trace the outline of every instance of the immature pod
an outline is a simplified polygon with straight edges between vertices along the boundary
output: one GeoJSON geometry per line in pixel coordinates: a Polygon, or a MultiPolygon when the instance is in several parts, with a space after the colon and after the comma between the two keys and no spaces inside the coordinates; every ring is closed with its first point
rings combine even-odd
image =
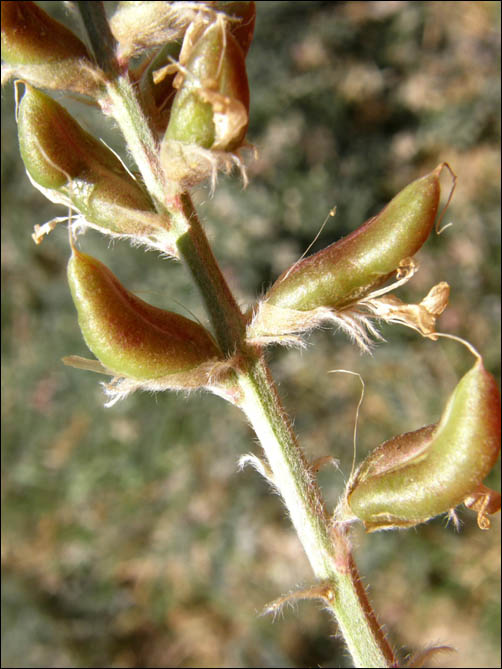
{"type": "Polygon", "coordinates": [[[219,15],[217,19],[208,25],[203,22],[193,23],[185,35],[183,47],[180,56],[180,69],[175,86],[179,89],[174,100],[162,148],[167,160],[173,141],[196,145],[205,149],[224,151],[232,151],[242,145],[248,128],[249,90],[243,52],[223,15],[219,15]]]}
{"type": "Polygon", "coordinates": [[[98,71],[85,45],[73,32],[51,17],[33,2],[25,1],[1,2],[2,44],[2,58],[7,64],[4,74],[6,78],[17,77],[44,88],[73,91],[95,97],[100,88],[98,71]]]}
{"type": "Polygon", "coordinates": [[[221,353],[208,332],[199,324],[182,316],[150,305],[129,292],[104,264],[74,248],[68,267],[68,279],[74,302],[78,312],[79,325],[88,347],[105,367],[116,375],[144,382],[165,378],[175,378],[177,387],[197,387],[207,382],[207,374],[200,376],[197,371],[204,363],[221,358],[221,353]]]}
{"type": "Polygon", "coordinates": [[[413,526],[454,508],[463,501],[478,512],[478,525],[484,529],[490,525],[485,513],[493,513],[500,508],[500,496],[484,487],[482,482],[496,462],[500,449],[500,395],[494,378],[485,369],[479,358],[472,369],[461,379],[449,399],[439,423],[427,426],[416,431],[403,434],[383,443],[366,458],[349,482],[347,489],[346,504],[342,519],[358,518],[364,522],[367,531],[413,526]]]}
{"type": "Polygon", "coordinates": [[[438,209],[440,194],[440,173],[446,164],[442,163],[427,175],[414,181],[397,194],[379,214],[370,219],[349,235],[315,254],[299,262],[281,275],[267,293],[265,301],[274,306],[302,311],[306,311],[321,307],[340,309],[364,296],[387,280],[395,271],[403,260],[414,255],[425,242],[434,224],[438,209]]]}
{"type": "MultiPolygon", "coordinates": [[[[126,39],[130,37],[142,22],[143,11],[152,12],[151,19],[146,21],[147,33],[152,32],[154,21],[165,22],[168,14],[172,14],[170,23],[173,34],[170,39],[176,37],[177,41],[169,41],[154,55],[142,71],[139,86],[141,101],[156,132],[164,135],[169,122],[171,110],[177,90],[173,85],[181,86],[177,68],[171,64],[179,59],[182,65],[194,57],[189,51],[200,36],[200,28],[190,30],[191,35],[182,57],[180,53],[182,29],[187,20],[187,13],[195,11],[187,7],[177,10],[176,5],[167,11],[164,7],[160,14],[142,6],[152,3],[123,3],[112,20],[112,28],[116,19],[119,23],[130,14],[130,19],[139,14],[134,27],[130,26],[126,39]]],[[[199,21],[202,16],[204,21],[198,25],[205,26],[209,20],[217,21],[216,10],[227,15],[229,20],[219,19],[221,26],[232,35],[245,57],[252,42],[256,16],[255,2],[218,2],[214,8],[199,6],[199,21]]],[[[238,118],[244,118],[242,110],[235,101],[233,110],[226,100],[228,118],[235,114],[235,110],[239,111],[238,118]]],[[[210,124],[211,131],[210,144],[214,143],[214,123],[210,124]]],[[[235,43],[225,47],[235,52],[235,43]]],[[[159,31],[154,29],[153,33],[158,39],[159,31]]],[[[210,80],[209,85],[214,87],[215,80],[210,80]]],[[[173,138],[176,139],[174,130],[179,131],[179,126],[173,130],[173,138]]],[[[238,53],[237,61],[240,65],[242,61],[238,53]]],[[[229,86],[229,94],[233,94],[234,90],[229,86]]],[[[247,108],[249,103],[247,96],[247,108]]]]}
{"type": "Polygon", "coordinates": [[[21,156],[31,178],[51,200],[68,204],[78,210],[90,224],[105,232],[127,235],[147,235],[160,224],[151,199],[139,184],[134,180],[111,150],[83,129],[59,103],[37,89],[28,85],[19,107],[18,120],[18,132],[21,156]]]}

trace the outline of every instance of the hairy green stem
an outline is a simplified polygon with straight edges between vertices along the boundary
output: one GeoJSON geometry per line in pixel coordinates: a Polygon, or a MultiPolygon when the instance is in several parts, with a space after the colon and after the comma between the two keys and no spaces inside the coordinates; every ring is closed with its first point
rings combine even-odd
{"type": "Polygon", "coordinates": [[[125,138],[128,149],[136,161],[146,186],[156,205],[158,212],[169,216],[178,249],[185,260],[201,292],[218,341],[225,355],[233,355],[240,347],[245,335],[245,325],[244,318],[225,280],[208,242],[189,194],[177,191],[166,182],[159,158],[159,149],[149,125],[137,100],[134,89],[126,75],[121,75],[107,85],[108,100],[111,104],[111,113],[117,122],[125,138]]]}
{"type": "Polygon", "coordinates": [[[250,364],[239,376],[240,387],[243,391],[243,398],[240,405],[250,421],[263,447],[272,475],[272,482],[281,494],[316,577],[323,586],[320,594],[313,593],[312,597],[321,597],[336,619],[357,667],[390,667],[395,661],[394,654],[381,629],[367,597],[350,552],[350,545],[344,531],[332,524],[324,509],[320,491],[315,478],[298,443],[290,422],[283,408],[269,370],[263,359],[259,358],[250,364]]]}
{"type": "Polygon", "coordinates": [[[188,193],[184,193],[181,197],[183,217],[189,222],[189,230],[178,238],[177,245],[180,252],[190,269],[193,277],[201,292],[219,344],[226,356],[232,356],[241,346],[245,336],[245,325],[244,318],[232,294],[213,254],[190,197],[188,193]]]}
{"type": "Polygon", "coordinates": [[[107,96],[102,102],[103,111],[115,119],[126,141],[127,147],[134,159],[141,174],[146,187],[154,201],[159,213],[167,213],[168,209],[167,204],[168,185],[164,177],[159,158],[159,146],[137,100],[134,88],[126,73],[110,81],[107,85],[107,96]]]}
{"type": "MultiPolygon", "coordinates": [[[[177,237],[176,245],[187,264],[201,292],[219,344],[227,356],[237,355],[238,381],[241,392],[240,406],[250,421],[261,443],[271,470],[274,484],[282,496],[320,586],[319,595],[334,615],[357,667],[389,667],[395,664],[395,657],[380,628],[365,593],[350,552],[350,546],[345,532],[333,525],[325,510],[319,488],[282,405],[276,387],[260,350],[246,345],[245,338],[245,321],[217,263],[188,194],[178,191],[165,181],[159,157],[159,148],[128,78],[126,74],[110,78],[107,88],[107,98],[102,104],[104,112],[115,118],[125,138],[127,146],[140,171],[146,187],[156,204],[159,213],[169,214],[177,237]]],[[[83,12],[84,25],[95,33],[95,21],[88,22],[83,12]]]]}

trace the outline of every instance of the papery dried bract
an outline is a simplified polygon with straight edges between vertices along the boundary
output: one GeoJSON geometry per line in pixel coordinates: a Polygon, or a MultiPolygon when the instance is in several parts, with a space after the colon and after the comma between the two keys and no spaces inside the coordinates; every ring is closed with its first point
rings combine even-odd
{"type": "Polygon", "coordinates": [[[71,91],[95,97],[99,94],[102,86],[101,75],[84,44],[73,32],[51,17],[33,2],[24,2],[10,1],[1,3],[2,17],[2,58],[7,65],[3,68],[2,81],[15,77],[22,79],[42,88],[71,91]]]}
{"type": "Polygon", "coordinates": [[[453,509],[464,500],[478,512],[478,525],[484,529],[490,525],[485,514],[498,510],[494,501],[496,494],[479,486],[493,467],[500,451],[500,395],[494,378],[487,372],[479,358],[474,366],[458,383],[446,406],[439,423],[422,428],[416,431],[400,435],[382,444],[370,454],[357,470],[347,486],[346,505],[339,519],[360,518],[368,531],[413,526],[453,509]]]}
{"type": "Polygon", "coordinates": [[[130,293],[104,264],[88,255],[80,252],[74,248],[68,267],[68,278],[74,302],[78,312],[79,325],[87,345],[102,364],[118,376],[122,376],[141,382],[166,378],[166,387],[192,388],[205,385],[208,381],[206,368],[199,376],[198,369],[210,361],[221,360],[221,353],[208,332],[199,324],[178,314],[152,306],[130,293]]]}

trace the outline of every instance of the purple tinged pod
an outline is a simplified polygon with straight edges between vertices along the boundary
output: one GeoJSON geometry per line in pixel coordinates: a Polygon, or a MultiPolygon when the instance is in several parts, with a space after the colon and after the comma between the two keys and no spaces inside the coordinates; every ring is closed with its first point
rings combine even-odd
{"type": "Polygon", "coordinates": [[[448,401],[439,423],[397,436],[383,443],[366,458],[349,482],[346,499],[346,511],[347,519],[356,517],[364,522],[367,531],[413,526],[452,509],[463,502],[478,512],[478,523],[482,530],[490,526],[486,513],[493,513],[500,508],[500,495],[482,486],[482,482],[494,466],[500,451],[500,396],[494,377],[485,370],[482,361],[478,359],[472,369],[460,380],[448,401]]]}
{"type": "Polygon", "coordinates": [[[94,97],[99,91],[100,87],[98,71],[85,45],[73,32],[51,17],[33,2],[27,1],[22,2],[10,1],[1,3],[2,42],[1,44],[2,58],[7,64],[7,72],[10,77],[19,77],[39,87],[60,90],[69,90],[94,97]]]}
{"type": "Polygon", "coordinates": [[[427,175],[414,181],[397,194],[379,214],[370,219],[349,235],[315,254],[299,262],[280,276],[267,293],[264,302],[275,306],[294,310],[307,311],[320,307],[340,309],[362,298],[381,285],[393,274],[404,259],[411,257],[421,248],[431,231],[437,214],[440,196],[440,174],[446,164],[442,163],[427,175]]]}
{"type": "Polygon", "coordinates": [[[102,364],[117,375],[140,381],[148,381],[172,375],[186,374],[186,387],[193,387],[196,383],[198,367],[212,360],[222,359],[221,353],[206,329],[197,323],[180,315],[152,306],[135,296],[124,287],[108,268],[96,259],[74,248],[68,267],[68,280],[78,315],[79,325],[87,345],[102,364]]]}
{"type": "Polygon", "coordinates": [[[58,199],[50,196],[50,190],[60,194],[92,224],[101,229],[119,234],[137,235],[148,234],[155,223],[152,215],[157,214],[148,195],[126,170],[120,161],[109,148],[84,130],[61,105],[41,91],[28,85],[19,107],[18,122],[18,133],[21,155],[28,173],[36,184],[49,191],[49,199],[58,199]]]}

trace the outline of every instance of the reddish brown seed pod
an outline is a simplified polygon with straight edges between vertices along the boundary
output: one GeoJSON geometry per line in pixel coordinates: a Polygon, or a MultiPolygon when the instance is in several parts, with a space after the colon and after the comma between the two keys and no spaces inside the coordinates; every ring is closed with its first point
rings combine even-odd
{"type": "Polygon", "coordinates": [[[1,3],[2,45],[2,58],[7,65],[5,74],[11,77],[17,77],[43,88],[59,90],[68,90],[96,97],[100,90],[100,75],[84,43],[68,28],[51,17],[32,1],[10,1],[1,3]]]}
{"type": "Polygon", "coordinates": [[[176,374],[183,388],[182,374],[186,373],[186,387],[194,387],[197,381],[197,368],[208,361],[221,359],[221,353],[207,330],[197,323],[178,314],[149,305],[126,289],[105,265],[96,259],[74,248],[68,267],[68,278],[74,302],[78,312],[79,325],[88,347],[106,368],[117,375],[140,381],[148,381],[176,374]]]}
{"type": "Polygon", "coordinates": [[[41,91],[26,84],[26,90],[19,106],[18,121],[18,135],[21,155],[28,173],[33,180],[51,200],[70,205],[82,215],[87,223],[105,233],[142,237],[152,234],[161,234],[166,223],[157,214],[151,199],[141,184],[134,179],[114,153],[103,143],[84,130],[62,105],[41,91]]]}

